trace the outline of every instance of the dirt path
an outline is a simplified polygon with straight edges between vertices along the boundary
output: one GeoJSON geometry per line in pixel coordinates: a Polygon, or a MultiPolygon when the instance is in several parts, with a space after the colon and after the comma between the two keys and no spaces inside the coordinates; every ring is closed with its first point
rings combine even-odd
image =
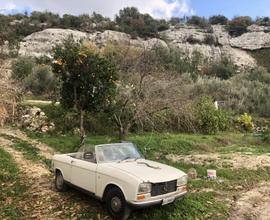
{"type": "Polygon", "coordinates": [[[257,187],[253,189],[242,194],[240,198],[231,206],[231,214],[229,219],[232,220],[241,220],[246,219],[255,220],[269,220],[270,218],[270,183],[268,182],[264,182],[266,183],[261,183],[257,185],[257,187]]]}
{"type": "MultiPolygon", "coordinates": [[[[21,218],[34,219],[75,219],[85,214],[81,211],[86,209],[88,213],[92,211],[93,213],[93,219],[109,219],[104,215],[97,214],[103,210],[100,203],[74,190],[71,190],[65,193],[60,193],[55,191],[53,181],[54,177],[42,163],[34,163],[31,161],[24,158],[21,152],[16,151],[12,147],[12,142],[6,138],[0,137],[0,145],[4,147],[5,150],[11,154],[21,171],[21,180],[28,188],[23,201],[20,201],[19,208],[23,209],[27,213],[32,213],[21,218]]],[[[1,129],[0,133],[8,134],[26,141],[32,142],[25,134],[17,130],[1,129]]],[[[53,155],[53,150],[47,146],[39,143],[39,148],[43,155],[50,157],[53,155]]]]}
{"type": "Polygon", "coordinates": [[[0,134],[5,134],[13,137],[18,138],[29,143],[29,144],[33,145],[39,149],[42,156],[43,156],[47,159],[51,159],[52,157],[56,152],[50,147],[45,144],[42,143],[37,141],[30,138],[24,133],[18,129],[2,128],[0,128],[0,134]]]}

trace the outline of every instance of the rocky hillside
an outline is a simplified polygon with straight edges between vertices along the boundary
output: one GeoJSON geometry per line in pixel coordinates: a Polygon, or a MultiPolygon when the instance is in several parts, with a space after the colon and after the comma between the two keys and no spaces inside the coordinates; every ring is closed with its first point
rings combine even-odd
{"type": "Polygon", "coordinates": [[[140,38],[132,39],[130,35],[120,32],[107,30],[103,32],[88,33],[66,29],[46,29],[42,31],[34,33],[24,38],[20,44],[19,55],[25,55],[36,56],[49,55],[53,46],[72,34],[75,39],[86,39],[94,43],[100,47],[104,46],[107,42],[115,42],[137,47],[150,48],[157,46],[179,48],[188,55],[195,51],[200,52],[207,60],[218,61],[223,56],[230,57],[234,63],[240,67],[252,67],[256,66],[256,62],[252,56],[247,52],[266,48],[270,48],[270,33],[262,26],[253,25],[248,28],[249,32],[237,37],[232,38],[222,25],[212,25],[213,32],[211,33],[205,29],[201,29],[191,26],[183,25],[176,27],[172,27],[168,30],[159,33],[163,40],[154,38],[146,40],[140,38]]]}

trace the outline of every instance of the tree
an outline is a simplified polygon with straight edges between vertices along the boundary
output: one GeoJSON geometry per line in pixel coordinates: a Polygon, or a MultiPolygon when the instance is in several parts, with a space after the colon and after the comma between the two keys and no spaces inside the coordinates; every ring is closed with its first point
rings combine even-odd
{"type": "Polygon", "coordinates": [[[118,45],[107,45],[104,51],[105,56],[117,64],[120,72],[120,79],[117,83],[117,93],[111,113],[113,121],[118,128],[119,134],[119,140],[124,141],[129,131],[129,130],[135,127],[143,127],[146,123],[153,125],[151,118],[157,113],[163,110],[166,106],[164,99],[161,104],[160,97],[158,94],[154,99],[152,91],[153,79],[152,75],[157,73],[163,70],[160,65],[159,61],[154,53],[155,49],[151,50],[134,48],[128,47],[120,44],[118,45]],[[159,99],[159,101],[155,100],[159,99]]]}
{"type": "Polygon", "coordinates": [[[141,14],[136,7],[127,7],[121,10],[120,9],[119,15],[117,15],[115,20],[116,22],[119,26],[121,31],[125,32],[133,36],[134,37],[140,36],[141,37],[153,37],[157,36],[158,32],[157,34],[158,29],[161,30],[168,29],[167,23],[166,26],[163,20],[159,21],[158,21],[154,19],[148,14],[141,14]]]}
{"type": "Polygon", "coordinates": [[[20,81],[22,80],[32,73],[33,69],[35,65],[34,59],[30,57],[20,57],[12,63],[12,73],[11,75],[13,79],[20,81]]]}
{"type": "Polygon", "coordinates": [[[203,17],[195,16],[193,16],[189,18],[188,17],[187,24],[196,26],[201,28],[205,28],[209,27],[209,23],[208,23],[207,19],[206,19],[203,17]]]}
{"type": "Polygon", "coordinates": [[[102,110],[109,106],[115,94],[115,80],[117,79],[115,67],[105,58],[103,57],[91,47],[81,42],[75,42],[73,38],[69,37],[62,44],[58,45],[54,48],[54,61],[52,65],[55,73],[60,77],[62,84],[60,91],[60,101],[63,106],[67,108],[73,108],[80,113],[80,130],[81,144],[83,144],[85,135],[84,124],[84,117],[86,112],[90,112],[94,113],[102,110]]]}
{"type": "Polygon", "coordinates": [[[51,70],[51,67],[46,65],[39,65],[34,68],[32,73],[26,77],[23,81],[23,84],[26,90],[26,91],[30,91],[35,95],[47,95],[51,97],[53,97],[57,92],[56,93],[57,87],[57,81],[55,75],[51,70]]]}
{"type": "Polygon", "coordinates": [[[213,25],[218,25],[216,24],[225,25],[228,23],[228,18],[222,15],[214,15],[216,16],[211,16],[209,19],[209,23],[213,25]]]}
{"type": "Polygon", "coordinates": [[[236,17],[230,21],[227,28],[230,35],[234,37],[240,36],[241,35],[247,32],[247,27],[251,25],[252,25],[253,22],[251,17],[247,16],[238,16],[240,17],[236,17]]]}

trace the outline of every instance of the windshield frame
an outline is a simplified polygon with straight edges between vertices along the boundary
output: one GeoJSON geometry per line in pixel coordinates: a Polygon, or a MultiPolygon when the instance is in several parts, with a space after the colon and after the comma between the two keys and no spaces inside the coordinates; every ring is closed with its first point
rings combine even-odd
{"type": "Polygon", "coordinates": [[[144,157],[142,153],[140,151],[136,145],[130,142],[126,142],[128,143],[118,143],[104,144],[96,145],[95,148],[96,162],[99,163],[115,163],[123,161],[119,159],[120,160],[115,160],[107,161],[109,160],[103,161],[99,160],[98,152],[98,148],[101,147],[107,146],[118,147],[114,145],[120,145],[129,144],[133,146],[138,153],[140,157],[138,158],[131,158],[132,160],[139,159],[144,159],[144,157]]]}

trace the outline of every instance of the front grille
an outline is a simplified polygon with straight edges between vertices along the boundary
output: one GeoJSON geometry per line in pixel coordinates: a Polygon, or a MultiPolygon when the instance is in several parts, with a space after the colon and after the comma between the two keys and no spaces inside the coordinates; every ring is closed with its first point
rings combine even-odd
{"type": "Polygon", "coordinates": [[[173,181],[158,183],[156,183],[152,184],[151,196],[156,196],[165,194],[176,191],[177,180],[173,180],[173,181]]]}

